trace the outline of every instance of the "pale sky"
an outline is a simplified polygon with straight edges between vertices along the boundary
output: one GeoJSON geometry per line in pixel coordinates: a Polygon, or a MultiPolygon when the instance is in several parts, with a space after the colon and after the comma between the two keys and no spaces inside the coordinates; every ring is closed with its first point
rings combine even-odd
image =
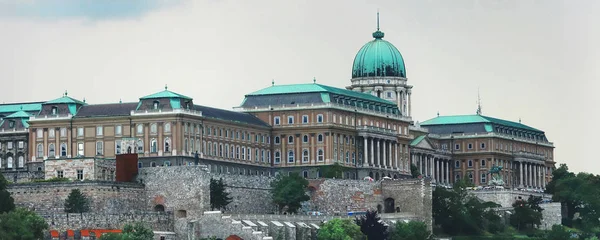
{"type": "Polygon", "coordinates": [[[196,104],[228,109],[239,105],[247,93],[269,86],[274,78],[276,84],[310,83],[315,76],[318,83],[344,88],[350,84],[352,62],[359,48],[372,39],[371,34],[376,29],[376,13],[379,8],[384,37],[399,49],[405,60],[409,85],[413,85],[413,119],[421,122],[434,117],[438,111],[442,115],[475,114],[478,88],[482,99],[484,115],[515,121],[521,118],[523,123],[542,130],[555,145],[555,160],[560,163],[567,163],[572,170],[600,173],[600,160],[595,149],[600,132],[594,124],[600,116],[596,108],[600,101],[594,90],[599,89],[600,25],[600,1],[592,0],[561,1],[551,0],[380,0],[375,1],[341,0],[318,0],[296,1],[266,0],[239,1],[227,0],[130,0],[126,1],[54,0],[0,0],[0,102],[44,101],[60,97],[66,89],[72,97],[95,103],[137,101],[139,97],[163,90],[166,83],[172,91],[193,97],[196,104]]]}

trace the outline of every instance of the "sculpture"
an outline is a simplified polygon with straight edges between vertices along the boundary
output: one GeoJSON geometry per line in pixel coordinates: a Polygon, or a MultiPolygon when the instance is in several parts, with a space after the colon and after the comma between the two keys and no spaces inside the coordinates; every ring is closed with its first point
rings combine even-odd
{"type": "Polygon", "coordinates": [[[491,174],[488,184],[494,186],[503,186],[504,184],[504,182],[500,173],[503,168],[502,166],[498,166],[494,165],[489,171],[490,176],[491,174]]]}

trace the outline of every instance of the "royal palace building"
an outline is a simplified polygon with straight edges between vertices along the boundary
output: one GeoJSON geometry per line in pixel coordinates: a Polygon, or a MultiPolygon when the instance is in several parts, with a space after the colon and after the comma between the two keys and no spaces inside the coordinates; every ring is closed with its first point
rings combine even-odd
{"type": "Polygon", "coordinates": [[[139,168],[203,164],[214,172],[250,175],[269,175],[294,172],[308,178],[321,178],[323,166],[338,164],[344,166],[343,178],[405,178],[411,176],[411,165],[416,165],[419,173],[439,184],[448,185],[465,177],[477,185],[488,185],[491,166],[502,166],[501,173],[506,187],[543,188],[550,178],[553,167],[553,144],[547,140],[544,132],[522,124],[484,116],[480,114],[465,116],[440,116],[416,125],[411,116],[411,103],[412,86],[408,84],[404,59],[396,47],[383,39],[385,34],[377,29],[372,39],[359,50],[353,62],[350,86],[339,88],[320,84],[316,82],[287,85],[274,84],[246,95],[241,104],[230,111],[195,104],[193,98],[171,91],[165,86],[164,90],[141,98],[136,102],[124,102],[101,104],[90,104],[71,97],[66,92],[59,98],[49,101],[0,105],[0,167],[8,180],[23,181],[39,178],[65,177],[82,180],[89,179],[114,180],[115,156],[125,153],[137,153],[139,158],[139,168]]]}

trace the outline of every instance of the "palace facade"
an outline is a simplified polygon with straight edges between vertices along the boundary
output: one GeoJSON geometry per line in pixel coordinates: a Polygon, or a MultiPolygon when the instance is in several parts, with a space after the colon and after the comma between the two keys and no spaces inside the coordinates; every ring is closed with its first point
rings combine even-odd
{"type": "MultiPolygon", "coordinates": [[[[550,179],[553,163],[553,144],[546,139],[544,132],[521,124],[480,115],[460,116],[442,116],[414,125],[411,115],[412,86],[408,84],[403,57],[394,45],[384,40],[384,33],[378,30],[372,34],[373,39],[361,48],[354,59],[350,86],[342,88],[323,85],[315,82],[289,85],[274,85],[247,94],[235,111],[222,110],[194,103],[193,98],[166,89],[140,98],[138,102],[89,104],[71,97],[65,92],[61,97],[50,101],[0,105],[0,147],[0,167],[9,181],[17,172],[42,173],[42,178],[67,177],[78,179],[114,179],[114,164],[105,164],[121,153],[138,153],[140,167],[167,167],[173,165],[204,164],[213,172],[249,175],[270,175],[281,173],[297,172],[307,178],[321,178],[323,166],[339,164],[345,167],[344,178],[403,178],[411,176],[411,164],[416,166],[420,173],[438,183],[447,185],[466,177],[477,185],[487,185],[490,166],[501,166],[506,187],[543,188],[550,179]]],[[[39,178],[40,174],[29,176],[30,180],[39,178]]]]}

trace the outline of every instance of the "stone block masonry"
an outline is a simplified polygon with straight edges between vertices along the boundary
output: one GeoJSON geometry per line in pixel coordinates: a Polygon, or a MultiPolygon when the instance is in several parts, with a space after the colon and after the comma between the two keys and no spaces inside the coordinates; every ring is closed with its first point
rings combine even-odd
{"type": "Polygon", "coordinates": [[[543,230],[549,230],[551,229],[553,225],[560,225],[562,221],[561,204],[560,202],[555,202],[553,203],[548,203],[540,204],[540,206],[543,210],[542,212],[542,216],[541,225],[538,227],[543,230]]]}
{"type": "Polygon", "coordinates": [[[46,214],[41,215],[47,222],[51,230],[65,231],[69,229],[73,230],[88,229],[122,229],[125,224],[132,224],[140,222],[150,227],[155,231],[173,232],[173,219],[172,214],[153,212],[132,212],[130,213],[111,214],[101,213],[74,213],[68,214],[64,213],[46,214]]]}
{"type": "Polygon", "coordinates": [[[34,183],[12,184],[8,185],[8,190],[15,201],[16,205],[33,210],[41,214],[56,213],[63,213],[65,200],[73,189],[78,189],[90,199],[90,211],[111,214],[118,214],[138,210],[145,210],[141,196],[145,196],[144,186],[136,183],[122,183],[95,181],[84,181],[82,182],[50,182],[34,183]]]}

